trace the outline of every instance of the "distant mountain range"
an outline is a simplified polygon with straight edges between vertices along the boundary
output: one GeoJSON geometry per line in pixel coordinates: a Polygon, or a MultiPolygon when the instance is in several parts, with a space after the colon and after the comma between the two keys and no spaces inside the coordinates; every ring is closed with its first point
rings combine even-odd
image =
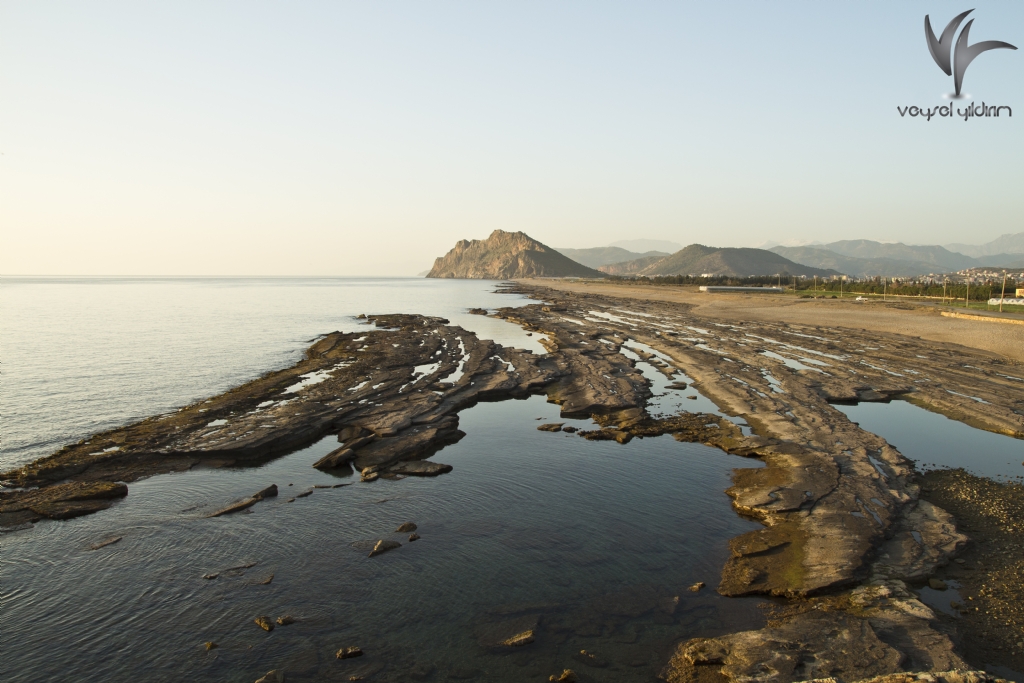
{"type": "Polygon", "coordinates": [[[649,257],[642,257],[633,261],[603,266],[599,270],[613,274],[633,274],[641,276],[706,275],[741,277],[764,275],[828,276],[840,274],[833,270],[806,266],[767,250],[750,248],[721,248],[692,244],[672,254],[652,261],[649,257]]]}
{"type": "Polygon", "coordinates": [[[593,268],[644,258],[663,258],[672,252],[658,251],[651,251],[639,253],[615,246],[583,249],[557,248],[558,252],[583,265],[593,268]]]}
{"type": "Polygon", "coordinates": [[[1024,232],[1018,233],[1007,233],[992,241],[982,245],[973,245],[956,243],[944,245],[949,250],[980,259],[984,257],[1010,254],[1019,255],[1024,255],[1024,232]]]}
{"type": "MultiPolygon", "coordinates": [[[[627,250],[624,245],[644,247],[674,245],[670,242],[643,239],[622,241],[609,246],[585,249],[553,249],[520,232],[513,233],[495,230],[487,240],[460,241],[446,256],[437,259],[427,277],[501,279],[527,277],[574,277],[702,275],[741,277],[765,275],[828,276],[844,274],[856,277],[929,275],[980,267],[1024,269],[1024,232],[1004,235],[988,244],[971,247],[978,256],[973,256],[938,245],[911,245],[863,240],[846,240],[798,247],[776,246],[769,250],[752,248],[720,248],[694,244],[671,253],[655,249],[640,252],[627,250]],[[1018,249],[1022,251],[993,251],[997,249],[1018,249]]],[[[963,248],[970,245],[947,245],[963,248]]]]}
{"type": "Polygon", "coordinates": [[[496,230],[485,240],[460,240],[445,256],[437,258],[427,277],[432,278],[489,279],[506,279],[532,277],[589,277],[604,278],[605,274],[576,262],[555,250],[531,238],[524,233],[496,230]]]}
{"type": "MultiPolygon", "coordinates": [[[[771,251],[799,263],[820,268],[830,268],[855,277],[883,276],[888,277],[947,273],[975,267],[1010,268],[1024,267],[1024,253],[996,253],[974,257],[936,245],[908,245],[900,243],[883,243],[867,240],[845,240],[827,244],[799,247],[775,246],[771,251]]],[[[986,245],[976,246],[975,249],[992,249],[994,245],[1014,248],[1014,244],[1020,244],[1024,250],[1024,232],[1017,235],[1006,235],[986,245]]]]}

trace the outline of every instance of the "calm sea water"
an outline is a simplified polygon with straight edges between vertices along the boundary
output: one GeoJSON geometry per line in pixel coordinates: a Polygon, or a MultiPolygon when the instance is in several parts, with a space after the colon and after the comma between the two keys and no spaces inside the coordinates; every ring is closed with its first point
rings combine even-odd
{"type": "Polygon", "coordinates": [[[440,316],[499,343],[544,353],[544,349],[517,326],[491,318],[466,314],[467,308],[516,305],[524,297],[494,293],[494,282],[415,279],[253,279],[3,278],[0,282],[0,353],[2,376],[0,383],[0,471],[28,462],[93,433],[174,409],[202,397],[214,395],[265,372],[294,364],[314,336],[335,330],[352,331],[359,313],[417,313],[440,316]]]}
{"type": "Polygon", "coordinates": [[[890,403],[868,403],[835,406],[863,429],[878,434],[917,464],[918,469],[953,468],[961,467],[976,475],[1003,481],[1021,481],[1024,477],[1024,440],[977,429],[898,399],[890,403]]]}
{"type": "MultiPolygon", "coordinates": [[[[755,600],[724,599],[713,592],[731,537],[758,526],[733,514],[725,494],[732,468],[761,464],[663,436],[623,445],[537,431],[538,420],[555,421],[559,409],[538,396],[527,400],[480,404],[460,415],[466,438],[434,456],[456,468],[445,477],[365,484],[319,472],[310,465],[338,444],[332,437],[257,468],[209,469],[158,476],[130,485],[128,497],[107,511],[66,522],[44,522],[0,537],[0,614],[4,620],[0,678],[13,681],[59,680],[108,681],[150,680],[252,681],[272,669],[284,669],[289,680],[433,680],[542,681],[568,667],[599,681],[651,681],[679,639],[754,627],[761,623],[755,600]],[[237,515],[209,520],[208,512],[275,482],[283,494],[237,515]],[[507,652],[495,651],[489,643],[535,625],[536,643],[507,652]],[[256,615],[288,615],[299,621],[266,634],[252,622],[256,615]],[[402,548],[368,559],[368,545],[380,538],[399,540],[402,548]],[[422,539],[411,543],[393,530],[403,521],[417,522],[422,539]],[[333,652],[355,644],[367,655],[340,662],[333,652]],[[290,494],[338,483],[349,486],[313,489],[312,495],[289,502],[290,494]],[[113,537],[122,541],[93,551],[89,546],[113,537]],[[711,586],[697,593],[686,589],[699,580],[711,586]]],[[[528,348],[536,342],[513,325],[464,313],[467,307],[515,304],[517,297],[492,294],[494,283],[409,280],[5,280],[3,284],[4,457],[9,465],[22,462],[89,433],[169,409],[293,362],[315,334],[352,327],[357,313],[405,311],[439,315],[504,344],[528,348]]]]}

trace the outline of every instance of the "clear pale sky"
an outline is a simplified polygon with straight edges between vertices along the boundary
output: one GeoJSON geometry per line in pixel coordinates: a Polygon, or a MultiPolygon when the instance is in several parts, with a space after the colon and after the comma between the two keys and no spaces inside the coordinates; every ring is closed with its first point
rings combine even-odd
{"type": "Polygon", "coordinates": [[[0,1],[0,274],[411,275],[426,269],[459,238],[484,238],[494,229],[521,230],[554,247],[590,247],[640,237],[725,246],[854,238],[915,243],[983,242],[1024,228],[1024,2],[879,2],[427,2],[54,2],[0,1]],[[1023,49],[983,53],[967,70],[964,89],[978,102],[1012,106],[1012,119],[901,119],[896,106],[937,107],[954,87],[929,56],[922,31],[925,13],[939,32],[955,14],[973,7],[971,41],[1004,40],[1023,49]]]}

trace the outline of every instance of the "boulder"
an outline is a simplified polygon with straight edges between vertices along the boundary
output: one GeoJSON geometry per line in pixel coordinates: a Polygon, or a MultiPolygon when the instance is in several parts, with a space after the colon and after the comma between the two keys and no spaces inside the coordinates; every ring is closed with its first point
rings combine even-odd
{"type": "Polygon", "coordinates": [[[260,500],[270,497],[276,497],[278,494],[278,488],[276,484],[273,484],[261,490],[255,494],[254,494],[253,498],[260,500]]]}
{"type": "Polygon", "coordinates": [[[416,533],[412,533],[408,538],[409,542],[415,541],[420,539],[420,536],[416,533]]]}
{"type": "Polygon", "coordinates": [[[405,522],[400,525],[396,530],[397,533],[407,533],[416,531],[418,527],[415,523],[411,522],[405,522]]]}
{"type": "Polygon", "coordinates": [[[336,657],[339,659],[348,659],[363,656],[364,652],[358,646],[351,646],[349,647],[339,649],[336,653],[336,657]]]}
{"type": "Polygon", "coordinates": [[[274,624],[270,617],[262,615],[255,618],[254,622],[264,630],[268,632],[273,631],[274,627],[274,624]]]}
{"type": "Polygon", "coordinates": [[[538,425],[537,429],[540,431],[556,432],[561,430],[564,423],[547,423],[547,424],[538,425]]]}
{"type": "Polygon", "coordinates": [[[289,615],[285,615],[277,618],[276,623],[280,626],[286,626],[295,623],[295,618],[289,615]]]}
{"type": "Polygon", "coordinates": [[[577,683],[578,678],[575,672],[570,669],[565,669],[560,676],[551,675],[549,678],[549,682],[560,683],[577,683]]]}

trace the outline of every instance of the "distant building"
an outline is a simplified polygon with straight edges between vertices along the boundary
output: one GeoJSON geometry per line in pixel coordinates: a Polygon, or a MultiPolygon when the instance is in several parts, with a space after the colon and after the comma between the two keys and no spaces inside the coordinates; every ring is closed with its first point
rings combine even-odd
{"type": "Polygon", "coordinates": [[[755,287],[733,286],[700,286],[698,291],[710,293],[719,292],[765,293],[783,293],[785,288],[777,287],[755,287]]]}
{"type": "Polygon", "coordinates": [[[1024,298],[1024,288],[1017,288],[1016,291],[1016,297],[1019,298],[1024,298]]]}

